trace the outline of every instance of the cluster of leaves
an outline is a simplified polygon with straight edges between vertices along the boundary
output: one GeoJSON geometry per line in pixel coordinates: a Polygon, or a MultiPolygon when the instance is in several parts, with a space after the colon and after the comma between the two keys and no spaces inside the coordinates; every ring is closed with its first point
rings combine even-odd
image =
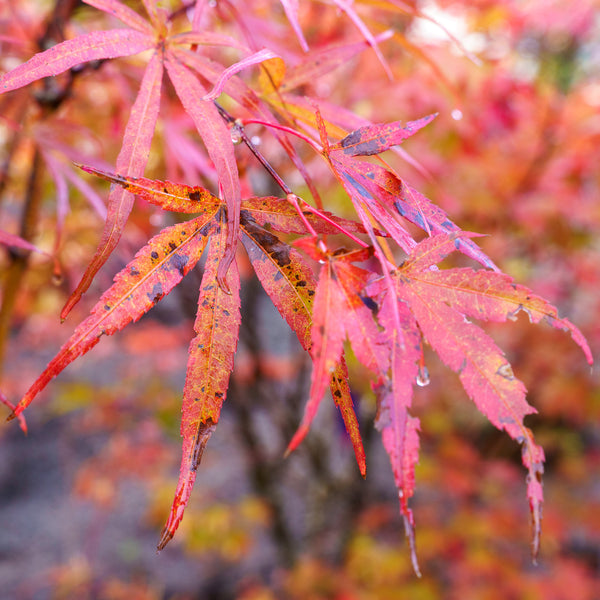
{"type": "MultiPolygon", "coordinates": [[[[501,272],[473,240],[475,234],[463,231],[439,208],[405,181],[379,155],[394,148],[431,121],[433,115],[413,121],[373,124],[322,99],[304,97],[303,88],[364,50],[375,51],[385,70],[389,69],[377,47],[389,34],[372,35],[359,14],[346,1],[333,2],[357,27],[366,40],[310,52],[300,29],[296,2],[280,2],[305,54],[296,64],[289,64],[263,30],[250,33],[248,14],[228,4],[247,43],[205,27],[209,3],[200,1],[169,13],[151,0],[143,1],[149,21],[117,0],[86,0],[88,4],[119,18],[127,27],[82,34],[55,45],[0,77],[0,93],[7,93],[88,63],[143,53],[148,57],[113,172],[70,154],[88,172],[112,182],[105,227],[98,250],[61,314],[64,319],[82,296],[119,241],[136,197],[167,211],[194,215],[154,235],[120,274],[16,406],[10,417],[17,417],[58,373],[101,340],[140,318],[175,287],[206,254],[183,398],[181,471],[172,508],[158,545],[161,550],[175,534],[189,499],[203,451],[218,422],[228,388],[240,325],[240,282],[237,253],[241,241],[260,282],[313,361],[311,387],[303,421],[288,446],[291,452],[305,437],[328,386],[346,425],[362,476],[366,475],[366,460],[352,400],[345,357],[348,342],[357,359],[372,373],[372,386],[379,407],[376,423],[391,461],[415,572],[419,572],[415,553],[414,518],[408,503],[414,491],[419,445],[419,420],[409,413],[415,385],[427,385],[428,376],[423,355],[424,342],[430,345],[448,367],[457,373],[467,394],[490,422],[521,444],[527,474],[527,492],[534,523],[533,555],[538,554],[544,453],[523,421],[534,410],[525,400],[525,389],[496,343],[469,319],[503,322],[524,311],[533,323],[543,322],[569,332],[591,363],[591,352],[581,333],[551,305],[501,272]],[[162,82],[165,71],[180,102],[204,144],[217,183],[214,189],[144,178],[162,98],[169,93],[162,82]],[[296,195],[263,155],[244,127],[256,123],[268,129],[302,176],[315,206],[296,195]],[[346,220],[325,210],[307,162],[317,156],[326,164],[352,202],[358,221],[346,220]],[[248,178],[241,178],[236,146],[243,143],[281,189],[282,197],[254,195],[248,178]],[[438,268],[439,263],[455,251],[481,264],[481,268],[438,268]],[[216,46],[239,52],[243,58],[226,67],[209,56],[216,46]],[[257,87],[249,86],[239,73],[261,69],[257,87]],[[309,148],[309,160],[292,142],[296,138],[309,148]]],[[[383,10],[415,14],[404,2],[382,2],[383,10]]],[[[30,242],[4,234],[0,241],[31,249],[30,242]]]]}

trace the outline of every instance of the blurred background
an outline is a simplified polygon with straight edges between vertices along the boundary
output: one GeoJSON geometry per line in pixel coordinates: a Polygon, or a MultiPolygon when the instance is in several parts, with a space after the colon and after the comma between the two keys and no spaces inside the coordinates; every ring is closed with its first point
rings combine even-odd
{"type": "MultiPolygon", "coordinates": [[[[375,408],[367,376],[351,363],[353,390],[367,454],[367,481],[361,479],[348,438],[331,402],[324,401],[310,435],[285,461],[282,455],[301,418],[310,382],[310,362],[246,265],[243,272],[242,328],[232,381],[219,426],[208,444],[185,517],[174,540],[158,555],[154,549],[172,501],[179,467],[181,395],[201,273],[201,266],[144,318],[102,342],[53,381],[27,413],[28,437],[13,422],[0,427],[0,597],[16,599],[241,600],[303,599],[597,600],[600,587],[600,396],[599,380],[569,336],[521,316],[513,323],[485,328],[505,351],[538,414],[526,418],[547,456],[541,554],[537,566],[532,565],[530,519],[519,446],[487,423],[467,398],[456,376],[427,353],[430,385],[416,389],[413,414],[421,419],[421,452],[413,501],[422,579],[412,573],[391,469],[374,424],[375,408]]],[[[436,111],[439,118],[401,146],[406,153],[388,158],[399,174],[443,208],[462,229],[487,234],[477,241],[502,270],[550,301],[585,334],[597,358],[600,347],[600,2],[592,0],[439,2],[361,1],[353,7],[374,34],[393,27],[395,36],[379,46],[394,76],[391,82],[371,49],[312,84],[305,92],[377,122],[416,119],[436,111]]],[[[106,185],[75,174],[72,160],[112,170],[143,63],[136,59],[89,65],[64,79],[0,96],[0,230],[26,238],[45,253],[30,253],[0,244],[2,390],[12,401],[22,395],[138,248],[173,217],[138,202],[119,247],[64,325],[57,316],[97,247],[105,213],[106,185]]],[[[0,2],[0,71],[9,70],[44,46],[87,30],[115,27],[115,21],[77,2],[0,2]]],[[[211,187],[215,180],[191,125],[167,91],[147,175],[211,187]]],[[[254,2],[251,13],[242,1],[206,2],[206,24],[232,29],[243,20],[292,62],[303,56],[279,2],[254,2]]],[[[334,2],[300,2],[300,20],[310,48],[361,40],[361,34],[334,2]]],[[[256,142],[296,192],[310,198],[303,182],[265,130],[255,128],[256,142]]],[[[305,159],[330,210],[352,218],[348,201],[316,159],[305,159]]],[[[276,193],[249,157],[240,150],[240,170],[263,193],[276,193]]]]}

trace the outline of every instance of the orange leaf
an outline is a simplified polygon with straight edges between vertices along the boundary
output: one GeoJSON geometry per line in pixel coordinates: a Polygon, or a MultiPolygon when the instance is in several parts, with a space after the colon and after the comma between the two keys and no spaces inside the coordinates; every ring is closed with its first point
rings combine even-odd
{"type": "Polygon", "coordinates": [[[208,214],[163,230],[138,252],[134,260],[115,276],[114,284],[105,292],[93,308],[89,317],[82,322],[19,402],[12,415],[17,417],[47,384],[77,357],[86,353],[98,343],[103,335],[111,335],[120,330],[132,321],[136,321],[174,288],[198,261],[205,247],[213,214],[208,214]]]}
{"type": "Polygon", "coordinates": [[[181,434],[183,438],[182,458],[179,479],[172,508],[158,544],[158,550],[164,548],[179,526],[189,499],[204,449],[218,422],[222,404],[226,397],[238,336],[240,321],[240,283],[237,263],[233,262],[227,274],[227,286],[230,293],[226,293],[219,284],[217,278],[218,268],[227,244],[227,234],[223,209],[219,215],[221,224],[211,239],[206,265],[201,284],[197,315],[194,328],[197,335],[190,344],[182,411],[181,434]]]}

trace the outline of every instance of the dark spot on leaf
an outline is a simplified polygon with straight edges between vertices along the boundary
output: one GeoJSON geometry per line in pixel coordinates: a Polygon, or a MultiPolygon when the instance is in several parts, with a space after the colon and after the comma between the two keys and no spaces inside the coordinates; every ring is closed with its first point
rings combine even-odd
{"type": "Polygon", "coordinates": [[[184,256],[178,254],[174,254],[169,261],[169,266],[174,270],[179,271],[180,275],[183,277],[185,273],[185,265],[189,262],[189,257],[184,255],[184,256]]]}
{"type": "Polygon", "coordinates": [[[138,269],[134,266],[131,266],[130,269],[130,275],[135,277],[136,276],[140,275],[140,273],[138,269]]]}
{"type": "Polygon", "coordinates": [[[158,258],[159,256],[157,252],[153,251],[150,255],[153,260],[159,259],[158,258]]]}
{"type": "Polygon", "coordinates": [[[230,312],[227,310],[225,309],[221,312],[223,312],[223,315],[228,316],[230,316],[230,312]]]}
{"type": "Polygon", "coordinates": [[[374,312],[378,310],[378,306],[377,304],[371,297],[367,296],[359,296],[364,305],[370,310],[374,312]]]}
{"type": "Polygon", "coordinates": [[[416,225],[422,229],[427,230],[427,227],[424,219],[423,216],[420,211],[414,211],[414,213],[413,214],[406,217],[408,219],[416,225]]]}
{"type": "Polygon", "coordinates": [[[334,395],[337,398],[341,398],[342,396],[342,394],[340,390],[335,390],[334,395]]]}
{"type": "Polygon", "coordinates": [[[205,236],[209,234],[212,230],[215,224],[211,221],[207,222],[201,229],[200,227],[199,233],[201,236],[205,236]]]}
{"type": "Polygon", "coordinates": [[[313,290],[307,290],[308,297],[309,296],[313,296],[315,293],[315,291],[313,290]]]}
{"type": "Polygon", "coordinates": [[[361,133],[360,129],[352,132],[340,141],[340,145],[344,148],[346,148],[349,146],[354,145],[360,142],[361,138],[361,133]]]}
{"type": "Polygon", "coordinates": [[[215,397],[221,399],[219,398],[223,398],[224,395],[223,392],[215,392],[215,397]]]}
{"type": "Polygon", "coordinates": [[[303,280],[296,283],[297,287],[305,287],[307,284],[307,282],[303,280]]]}
{"type": "Polygon", "coordinates": [[[171,242],[169,242],[169,248],[173,251],[175,251],[177,249],[177,245],[175,243],[171,242]]]}
{"type": "Polygon", "coordinates": [[[393,203],[398,212],[401,216],[405,216],[407,211],[402,203],[398,201],[397,201],[393,203]]]}
{"type": "Polygon", "coordinates": [[[218,222],[223,223],[227,222],[227,209],[225,205],[220,205],[220,206],[215,216],[215,220],[218,222]]]}
{"type": "Polygon", "coordinates": [[[358,181],[348,174],[344,172],[344,179],[353,187],[366,199],[372,199],[371,195],[365,187],[361,185],[358,181]]]}
{"type": "Polygon", "coordinates": [[[201,198],[201,193],[199,190],[195,189],[189,193],[189,198],[190,200],[195,202],[199,202],[201,198]]]}
{"type": "Polygon", "coordinates": [[[290,246],[283,242],[275,235],[256,224],[256,222],[249,211],[243,209],[240,213],[240,220],[250,238],[270,256],[281,267],[291,264],[290,253],[290,246]]]}
{"type": "Polygon", "coordinates": [[[109,304],[105,304],[104,307],[105,310],[108,311],[111,309],[111,308],[109,304]]]}
{"type": "Polygon", "coordinates": [[[154,284],[152,291],[147,293],[148,298],[155,304],[164,296],[162,285],[160,282],[154,284]]]}

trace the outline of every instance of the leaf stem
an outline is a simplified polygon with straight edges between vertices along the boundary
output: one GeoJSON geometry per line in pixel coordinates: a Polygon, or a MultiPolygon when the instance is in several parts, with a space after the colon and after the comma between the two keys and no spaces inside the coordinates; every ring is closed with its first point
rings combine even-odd
{"type": "Polygon", "coordinates": [[[298,214],[308,231],[313,237],[317,237],[317,233],[307,219],[303,211],[299,206],[298,201],[303,202],[303,208],[313,214],[325,221],[337,229],[360,246],[364,248],[368,247],[368,245],[328,217],[315,208],[306,201],[292,192],[292,191],[257,148],[245,131],[244,124],[249,123],[260,124],[264,126],[269,126],[294,134],[308,142],[317,152],[321,152],[321,147],[317,144],[302,134],[288,127],[269,123],[259,120],[246,119],[242,120],[236,119],[225,109],[215,102],[215,105],[223,118],[232,128],[236,128],[236,133],[263,166],[286,195],[287,200],[296,208],[298,214]]]}
{"type": "Polygon", "coordinates": [[[310,145],[316,152],[321,153],[323,148],[313,140],[307,136],[292,128],[282,125],[274,123],[271,123],[257,119],[243,119],[243,124],[259,124],[266,127],[270,127],[275,129],[280,130],[295,136],[301,139],[310,145]]]}

